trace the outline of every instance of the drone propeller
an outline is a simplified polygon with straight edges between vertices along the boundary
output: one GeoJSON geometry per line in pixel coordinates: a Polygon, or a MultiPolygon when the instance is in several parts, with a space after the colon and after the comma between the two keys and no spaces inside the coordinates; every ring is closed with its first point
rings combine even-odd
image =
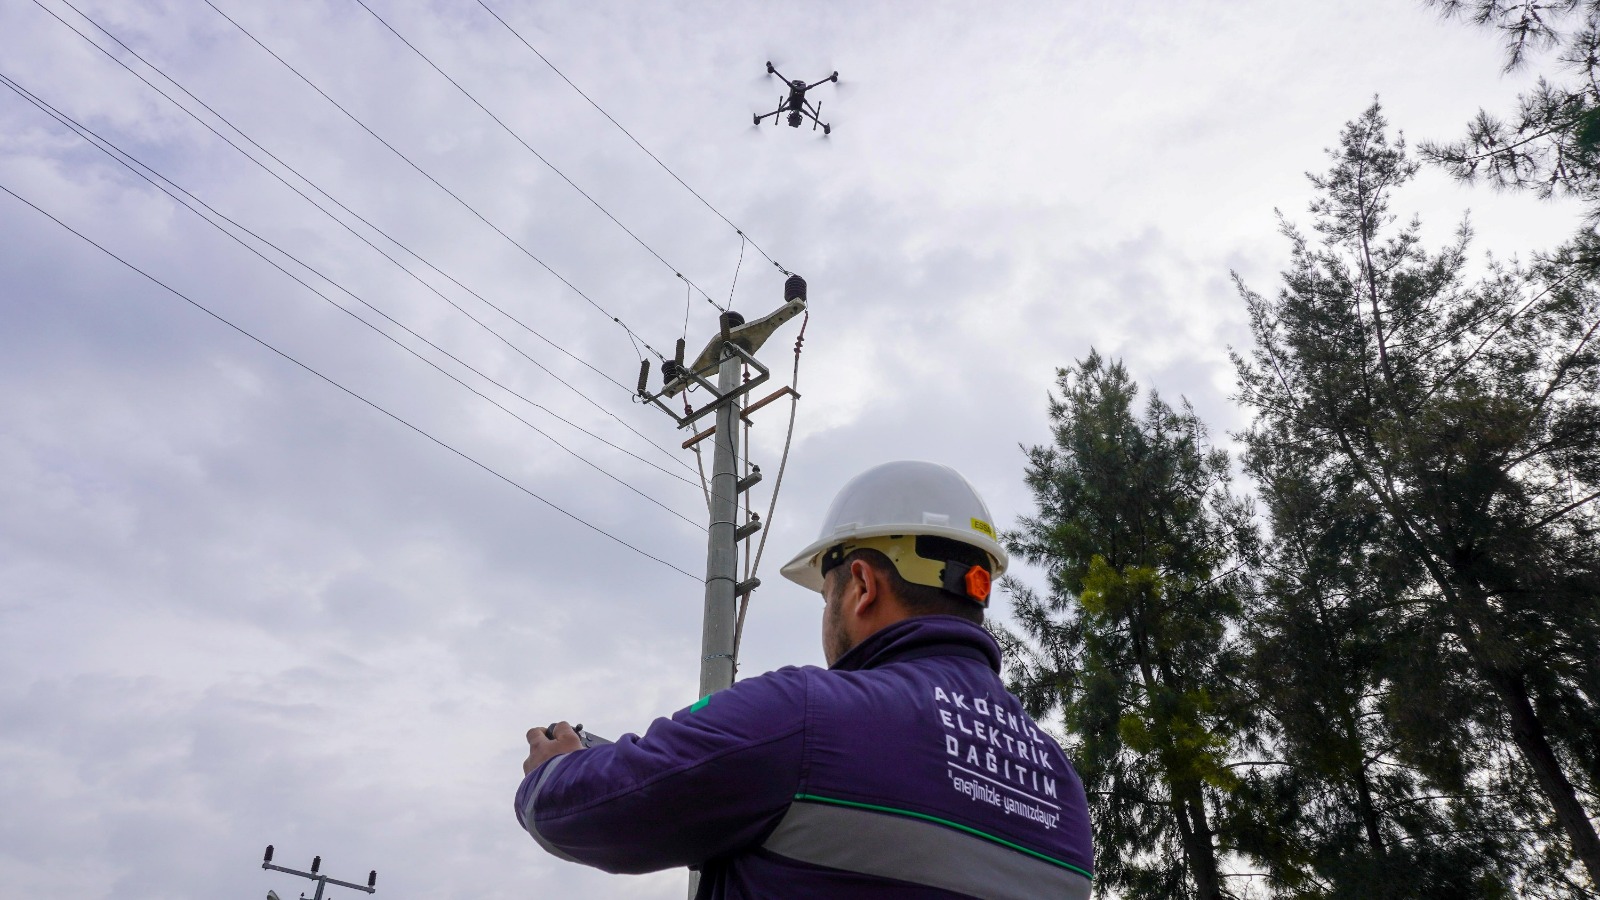
{"type": "Polygon", "coordinates": [[[833,132],[840,128],[842,122],[847,123],[849,119],[848,110],[830,103],[826,112],[820,119],[829,126],[825,129],[819,128],[819,139],[831,142],[833,132]]]}

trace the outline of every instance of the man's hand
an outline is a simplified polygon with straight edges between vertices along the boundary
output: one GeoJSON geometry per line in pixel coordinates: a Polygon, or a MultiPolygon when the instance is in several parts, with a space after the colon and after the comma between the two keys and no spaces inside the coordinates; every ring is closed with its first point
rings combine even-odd
{"type": "Polygon", "coordinates": [[[530,750],[529,756],[523,765],[524,775],[528,774],[548,759],[566,753],[584,749],[583,745],[575,729],[568,723],[564,721],[548,727],[535,727],[529,730],[526,735],[530,750]],[[547,729],[552,736],[547,736],[547,729]]]}

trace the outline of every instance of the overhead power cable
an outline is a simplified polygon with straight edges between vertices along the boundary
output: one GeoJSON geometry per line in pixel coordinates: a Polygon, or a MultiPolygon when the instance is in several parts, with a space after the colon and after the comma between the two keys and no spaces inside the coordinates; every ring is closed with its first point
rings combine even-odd
{"type": "Polygon", "coordinates": [[[141,276],[276,355],[478,467],[578,524],[694,581],[703,583],[702,579],[652,554],[561,507],[525,486],[351,389],[255,335],[216,312],[160,280],[0,183],[0,189],[141,276]]]}
{"type": "Polygon", "coordinates": [[[277,245],[217,210],[179,185],[19,85],[4,73],[0,73],[0,82],[128,169],[311,292],[430,366],[457,384],[490,403],[553,443],[565,452],[648,501],[702,531],[703,527],[623,479],[608,471],[487,395],[482,393],[404,343],[312,286],[208,217],[193,205],[172,191],[177,190],[214,215],[259,241],[336,288],[383,318],[480,377],[557,419],[673,477],[692,485],[690,481],[651,463],[573,423],[479,370],[402,323],[318,270],[277,245]]]}
{"type": "Polygon", "coordinates": [[[740,272],[746,244],[751,242],[741,234],[741,240],[739,256],[736,265],[731,282],[728,302],[730,307],[733,303],[737,282],[740,272]]]}
{"type": "MultiPolygon", "coordinates": [[[[366,244],[447,303],[504,343],[511,349],[648,444],[687,469],[687,464],[670,451],[659,445],[584,392],[529,355],[514,343],[474,316],[353,228],[185,106],[38,0],[34,2],[85,41],[128,71],[249,160],[366,244]]],[[[332,203],[432,270],[467,292],[526,331],[565,355],[590,369],[631,396],[633,391],[587,361],[577,356],[418,254],[403,243],[340,201],[236,126],[231,121],[68,0],[61,1],[143,64],[159,74],[251,145],[304,182],[332,203]]],[[[628,327],[619,321],[626,332],[628,327]]]]}
{"type": "Polygon", "coordinates": [[[506,231],[479,212],[457,194],[417,164],[392,144],[377,133],[298,70],[209,0],[205,0],[206,4],[232,24],[249,39],[309,86],[354,123],[493,230],[539,266],[620,327],[633,339],[639,342],[660,360],[666,360],[665,356],[640,338],[619,316],[614,315],[506,231]]]}
{"type": "Polygon", "coordinates": [[[721,311],[727,310],[690,279],[550,161],[450,75],[367,4],[366,0],[354,0],[397,38],[483,112],[487,115],[503,130],[619,227],[677,277],[687,283],[714,307],[721,311]]]}
{"type": "MultiPolygon", "coordinates": [[[[752,578],[758,573],[768,536],[771,532],[773,518],[791,449],[799,397],[797,391],[800,362],[809,316],[809,310],[805,315],[794,346],[794,362],[790,385],[791,406],[784,445],[776,478],[766,515],[766,526],[763,530],[752,562],[747,563],[746,578],[752,578]]],[[[751,594],[745,594],[741,599],[737,614],[734,634],[733,655],[736,668],[751,594]]],[[[748,539],[745,550],[748,555],[748,539]]]]}
{"type": "Polygon", "coordinates": [[[577,85],[518,31],[483,0],[476,1],[529,50],[653,160],[676,181],[729,226],[786,276],[793,274],[772,257],[732,221],[690,185],[577,85]]]}

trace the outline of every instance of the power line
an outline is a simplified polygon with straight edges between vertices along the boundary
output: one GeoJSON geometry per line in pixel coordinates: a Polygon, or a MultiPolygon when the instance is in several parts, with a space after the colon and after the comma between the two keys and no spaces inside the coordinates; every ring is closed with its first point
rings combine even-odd
{"type": "Polygon", "coordinates": [[[0,189],[148,280],[287,361],[480,468],[575,522],[655,562],[696,581],[702,580],[670,563],[653,555],[568,511],[521,484],[376,403],[299,360],[167,284],[70,226],[60,219],[0,183],[0,189]]]}
{"type": "Polygon", "coordinates": [[[721,311],[727,310],[673,265],[538,151],[465,88],[399,32],[363,0],[355,0],[397,38],[487,115],[502,129],[587,200],[679,278],[687,283],[714,307],[721,311]]]}
{"type": "MultiPolygon", "coordinates": [[[[451,306],[504,343],[515,352],[648,444],[686,468],[687,464],[665,448],[660,446],[584,392],[529,355],[514,343],[483,322],[329,211],[197,115],[40,2],[33,0],[36,4],[91,45],[121,66],[251,161],[451,306]]],[[[590,369],[631,396],[633,392],[610,376],[531,327],[518,318],[453,277],[347,206],[255,140],[159,67],[143,57],[114,34],[67,0],[61,0],[67,6],[145,65],[155,71],[249,143],[347,213],[426,266],[555,349],[590,369]]]]}
{"type": "MultiPolygon", "coordinates": [[[[608,410],[607,410],[592,398],[590,398],[587,394],[585,394],[574,386],[562,379],[532,357],[529,356],[513,343],[473,316],[432,285],[378,247],[358,231],[352,228],[336,216],[324,208],[313,199],[308,196],[302,191],[289,182],[276,172],[256,158],[219,131],[208,122],[186,107],[165,91],[138,72],[136,71],[121,59],[112,54],[91,39],[80,30],[68,23],[53,11],[42,5],[39,0],[34,0],[35,4],[45,9],[45,11],[57,19],[58,22],[60,22],[93,47],[133,75],[149,87],[186,114],[195,120],[231,147],[242,154],[241,155],[259,167],[265,172],[277,180],[303,199],[310,203],[320,212],[330,217],[329,218],[372,248],[432,292],[442,298],[444,301],[461,312],[474,322],[499,339],[507,344],[510,348],[599,409],[656,449],[672,458],[674,461],[688,469],[687,463],[671,454],[671,452],[651,441],[636,429],[629,425],[608,410]]],[[[537,331],[534,331],[528,326],[465,285],[462,284],[447,273],[444,272],[424,258],[412,251],[403,244],[343,204],[337,199],[274,154],[245,133],[224,116],[204,102],[206,102],[195,95],[184,86],[154,64],[150,62],[135,51],[113,33],[71,4],[70,0],[62,0],[63,3],[71,8],[97,28],[104,33],[131,55],[159,74],[191,98],[202,107],[215,116],[249,143],[256,147],[267,156],[304,181],[315,190],[316,190],[335,204],[358,220],[372,228],[394,244],[404,250],[424,264],[461,287],[481,300],[482,302],[505,315],[518,324],[569,356],[571,356],[590,368],[595,369],[590,364],[560,347],[560,345],[552,342],[542,334],[539,334],[537,331]]],[[[369,132],[373,137],[382,143],[408,163],[410,164],[422,174],[432,180],[432,177],[414,163],[407,157],[368,128],[330,97],[329,97],[319,89],[315,84],[305,79],[306,78],[286,62],[279,57],[257,40],[248,31],[245,31],[246,36],[250,38],[276,59],[303,80],[306,80],[307,84],[316,90],[326,98],[337,108],[342,112],[365,130],[369,132]]],[[[647,349],[659,358],[664,359],[661,353],[647,343],[638,338],[637,335],[624,323],[620,319],[613,318],[621,328],[624,330],[625,333],[633,343],[637,352],[638,346],[641,344],[647,349]]],[[[535,402],[515,392],[503,385],[500,385],[497,381],[494,381],[492,378],[489,378],[491,382],[514,394],[529,403],[538,406],[535,402]]],[[[593,434],[572,423],[573,427],[584,430],[587,434],[591,434],[593,436],[609,445],[615,447],[617,445],[611,444],[603,438],[593,434]]],[[[284,251],[269,242],[255,234],[253,232],[249,232],[258,239],[279,250],[280,253],[284,251]]],[[[443,188],[443,185],[438,185],[465,206],[465,201],[462,201],[459,197],[457,197],[446,188],[443,188]]],[[[572,288],[587,300],[589,300],[593,304],[593,301],[581,292],[577,290],[575,286],[572,288]]],[[[475,372],[478,371],[460,360],[457,360],[459,363],[475,372]]],[[[231,19],[227,19],[242,31],[245,30],[231,19]]],[[[608,376],[604,376],[604,373],[600,373],[614,384],[617,382],[608,376]]],[[[512,243],[527,252],[525,248],[518,244],[513,240],[512,243]]],[[[219,14],[221,14],[224,18],[228,18],[225,13],[222,13],[220,9],[216,10],[219,14]]],[[[336,283],[329,280],[329,282],[342,290],[344,289],[336,283]]],[[[313,269],[309,271],[316,272],[319,277],[324,277],[324,279],[327,280],[320,272],[317,272],[313,269]]],[[[474,210],[468,205],[467,208],[476,214],[476,210],[474,210]]],[[[296,258],[295,262],[303,266],[296,258]]],[[[560,276],[552,271],[552,274],[556,274],[556,277],[560,278],[560,276]]],[[[235,223],[236,227],[244,228],[235,223]]],[[[534,257],[535,261],[539,261],[537,257],[534,257]]],[[[358,301],[361,300],[359,297],[356,298],[358,301]]],[[[633,392],[629,392],[631,397],[633,392]]],[[[555,416],[556,418],[560,419],[561,417],[555,416]]],[[[649,464],[648,461],[641,460],[649,464]]],[[[689,469],[690,471],[695,471],[694,469],[689,469]]],[[[562,421],[568,421],[561,418],[562,421]]],[[[294,259],[294,257],[290,256],[291,259],[294,259]]],[[[540,261],[541,266],[544,264],[540,261]]],[[[570,286],[570,282],[566,282],[570,286]]],[[[655,467],[659,469],[659,465],[655,467]]],[[[679,479],[687,481],[687,479],[679,479]]],[[[435,181],[435,184],[439,184],[435,181]]],[[[491,224],[491,227],[495,227],[491,224]]],[[[326,297],[322,298],[326,300],[326,297]]],[[[456,359],[452,356],[452,359],[456,359]]],[[[488,376],[482,376],[488,378],[488,376]]],[[[550,414],[554,416],[554,413],[550,414]]],[[[687,482],[693,484],[693,482],[687,482]]]]}
{"type": "Polygon", "coordinates": [[[253,42],[314,90],[348,118],[440,189],[555,278],[620,327],[631,337],[640,342],[658,358],[664,360],[665,356],[645,342],[619,317],[612,314],[568,279],[555,270],[520,242],[486,217],[373,130],[245,28],[208,0],[207,5],[232,24],[253,42]]]}
{"type": "MultiPolygon", "coordinates": [[[[776,478],[766,516],[766,526],[763,530],[752,562],[748,566],[746,578],[753,578],[758,573],[767,540],[771,533],[772,524],[792,445],[799,398],[797,390],[800,359],[803,348],[806,328],[809,323],[809,310],[804,315],[794,347],[794,361],[790,384],[791,406],[784,445],[776,478]]],[[[750,598],[747,593],[741,600],[736,620],[733,653],[736,667],[750,598]]],[[[745,549],[748,555],[748,538],[745,549]]]]}
{"type": "Polygon", "coordinates": [[[250,229],[218,211],[176,183],[25,89],[1,72],[0,82],[61,123],[143,179],[308,290],[438,371],[457,384],[497,407],[585,464],[637,494],[642,498],[701,530],[701,526],[575,451],[495,400],[479,391],[375,325],[316,289],[204,215],[192,205],[135,167],[143,168],[202,206],[208,211],[281,254],[357,301],[388,321],[480,377],[557,419],[673,477],[692,485],[690,481],[655,465],[582,428],[484,373],[392,317],[321,272],[250,229]],[[120,158],[117,154],[127,158],[134,166],[120,158]]]}
{"type": "Polygon", "coordinates": [[[745,245],[750,242],[741,233],[741,242],[739,256],[730,286],[729,299],[729,307],[732,305],[739,275],[742,268],[742,263],[745,245]]]}
{"type": "Polygon", "coordinates": [[[728,225],[780,271],[787,276],[793,274],[774,259],[741,229],[675,172],[619,122],[569,78],[522,35],[483,0],[476,1],[526,47],[643,151],[675,180],[728,225]]]}

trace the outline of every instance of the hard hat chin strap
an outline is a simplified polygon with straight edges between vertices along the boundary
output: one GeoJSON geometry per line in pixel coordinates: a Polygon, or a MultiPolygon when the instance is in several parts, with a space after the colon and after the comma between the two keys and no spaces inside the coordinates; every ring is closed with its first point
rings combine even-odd
{"type": "Polygon", "coordinates": [[[937,588],[986,606],[991,590],[992,561],[983,550],[954,540],[924,535],[891,535],[854,539],[834,545],[822,553],[819,569],[823,579],[855,550],[870,549],[883,553],[906,582],[937,588]]]}

